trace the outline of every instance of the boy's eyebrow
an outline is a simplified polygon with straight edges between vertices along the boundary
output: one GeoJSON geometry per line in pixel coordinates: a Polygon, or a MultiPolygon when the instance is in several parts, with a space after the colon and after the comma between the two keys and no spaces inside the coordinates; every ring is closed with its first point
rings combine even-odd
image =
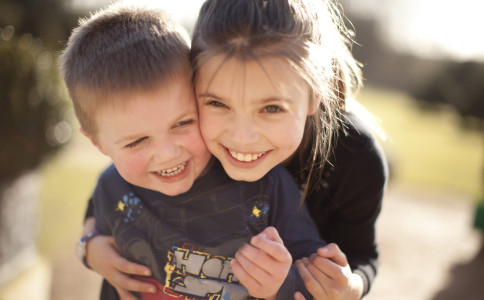
{"type": "MultiPolygon", "coordinates": [[[[129,141],[136,140],[138,139],[146,136],[145,134],[135,133],[135,134],[124,136],[114,142],[115,145],[118,145],[123,144],[129,141]]],[[[195,111],[190,111],[188,112],[184,112],[174,118],[169,122],[171,123],[175,123],[180,120],[193,115],[194,116],[198,116],[197,112],[195,111]]]]}
{"type": "Polygon", "coordinates": [[[129,141],[137,140],[143,137],[144,137],[144,135],[136,134],[134,135],[126,136],[119,139],[114,142],[115,145],[120,145],[124,144],[129,141]]]}

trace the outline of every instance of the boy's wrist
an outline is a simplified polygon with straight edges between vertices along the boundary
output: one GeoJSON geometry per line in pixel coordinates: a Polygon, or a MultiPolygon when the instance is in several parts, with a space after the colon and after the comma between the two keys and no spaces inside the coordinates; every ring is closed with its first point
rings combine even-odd
{"type": "Polygon", "coordinates": [[[78,257],[84,265],[88,268],[90,268],[86,261],[87,249],[87,244],[90,239],[98,235],[98,230],[94,229],[82,236],[78,243],[77,249],[77,253],[78,257]]]}

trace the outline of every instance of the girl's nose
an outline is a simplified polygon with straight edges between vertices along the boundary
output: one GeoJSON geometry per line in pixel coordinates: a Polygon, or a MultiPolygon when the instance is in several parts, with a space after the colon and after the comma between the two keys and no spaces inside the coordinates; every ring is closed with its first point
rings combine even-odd
{"type": "Polygon", "coordinates": [[[258,141],[259,137],[260,137],[259,133],[259,129],[255,121],[248,117],[244,116],[239,116],[234,119],[230,127],[232,140],[239,145],[249,144],[258,141]]]}

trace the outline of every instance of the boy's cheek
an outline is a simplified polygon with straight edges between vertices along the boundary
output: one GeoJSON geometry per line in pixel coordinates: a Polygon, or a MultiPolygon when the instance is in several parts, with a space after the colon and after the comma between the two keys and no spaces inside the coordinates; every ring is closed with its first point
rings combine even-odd
{"type": "Polygon", "coordinates": [[[128,158],[118,157],[116,161],[113,161],[116,166],[116,167],[121,174],[121,172],[123,173],[127,175],[127,176],[134,177],[143,172],[143,170],[145,167],[144,159],[140,156],[135,156],[128,158]]]}

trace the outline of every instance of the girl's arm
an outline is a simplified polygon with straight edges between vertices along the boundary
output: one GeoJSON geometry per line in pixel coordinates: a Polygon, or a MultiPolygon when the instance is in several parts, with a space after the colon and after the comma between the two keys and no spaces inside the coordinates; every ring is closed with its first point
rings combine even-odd
{"type": "MultiPolygon", "coordinates": [[[[361,299],[364,287],[363,281],[361,276],[352,272],[349,266],[345,255],[335,244],[331,244],[323,248],[318,249],[318,253],[313,255],[309,258],[304,258],[295,262],[308,290],[316,300],[356,300],[361,299]]],[[[296,300],[304,300],[305,298],[302,294],[297,292],[294,298],[296,300]]]]}
{"type": "Polygon", "coordinates": [[[264,231],[253,237],[250,242],[237,251],[235,258],[231,262],[231,266],[234,273],[242,285],[246,287],[252,297],[261,298],[268,300],[275,300],[280,289],[284,282],[293,262],[290,253],[284,246],[283,242],[276,229],[272,227],[268,227],[264,231]]]}
{"type": "MultiPolygon", "coordinates": [[[[359,118],[349,113],[344,133],[340,133],[331,162],[333,166],[325,171],[319,190],[315,190],[309,195],[306,202],[322,236],[326,241],[337,244],[340,252],[346,256],[347,262],[352,271],[351,279],[363,282],[363,295],[367,294],[377,271],[378,255],[375,224],[381,209],[388,172],[385,156],[372,133],[359,118]]],[[[345,264],[339,264],[342,268],[345,264]]]]}
{"type": "MultiPolygon", "coordinates": [[[[86,255],[85,259],[87,266],[99,274],[115,287],[121,299],[126,300],[134,300],[138,299],[129,291],[152,293],[156,292],[156,287],[151,284],[131,278],[130,275],[134,275],[147,276],[151,275],[150,269],[145,266],[130,262],[121,256],[114,241],[113,236],[97,235],[88,240],[86,246],[86,255]]],[[[93,209],[88,209],[83,230],[83,235],[94,230],[95,226],[95,220],[93,216],[93,209]]],[[[88,207],[92,207],[92,199],[88,207]]]]}

